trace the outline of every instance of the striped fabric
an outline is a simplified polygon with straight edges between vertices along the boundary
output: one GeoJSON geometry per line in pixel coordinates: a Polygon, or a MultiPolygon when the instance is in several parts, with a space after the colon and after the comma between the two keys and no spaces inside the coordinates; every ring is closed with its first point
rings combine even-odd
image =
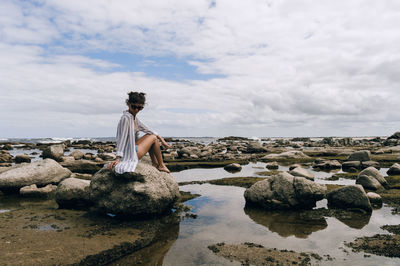
{"type": "MultiPolygon", "coordinates": [[[[134,172],[138,162],[138,157],[135,148],[135,143],[136,139],[134,127],[134,118],[132,114],[125,110],[118,124],[117,130],[116,141],[116,155],[121,157],[118,164],[115,167],[115,171],[120,174],[127,172],[134,172]]],[[[152,134],[156,135],[158,134],[147,127],[136,117],[137,130],[143,132],[147,134],[152,134]]]]}

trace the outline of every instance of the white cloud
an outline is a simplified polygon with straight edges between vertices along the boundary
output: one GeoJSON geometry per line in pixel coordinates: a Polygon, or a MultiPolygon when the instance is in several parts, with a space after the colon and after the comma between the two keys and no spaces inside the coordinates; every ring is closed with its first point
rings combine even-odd
{"type": "Polygon", "coordinates": [[[3,1],[0,6],[0,68],[1,112],[3,137],[29,136],[29,129],[37,135],[60,135],[64,132],[74,136],[113,135],[128,89],[143,88],[148,94],[148,105],[142,115],[145,121],[163,134],[179,136],[190,135],[302,136],[331,135],[389,135],[399,127],[400,115],[396,113],[399,98],[400,36],[398,29],[400,4],[396,1],[368,1],[354,0],[342,2],[328,1],[216,1],[215,5],[210,1],[97,1],[44,1],[39,3],[3,1]],[[158,67],[157,56],[174,56],[196,67],[199,73],[222,75],[208,80],[191,80],[184,77],[180,82],[154,77],[151,73],[129,72],[119,63],[84,56],[84,52],[99,52],[103,51],[139,54],[153,58],[143,61],[142,65],[158,67]],[[178,112],[179,109],[193,109],[193,112],[178,112]]]}

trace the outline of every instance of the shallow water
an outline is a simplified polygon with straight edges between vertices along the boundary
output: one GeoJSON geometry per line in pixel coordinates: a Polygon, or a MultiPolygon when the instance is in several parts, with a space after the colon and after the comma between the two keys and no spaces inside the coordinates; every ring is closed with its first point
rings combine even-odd
{"type": "MultiPolygon", "coordinates": [[[[212,253],[206,246],[220,242],[233,243],[253,242],[269,248],[288,249],[301,252],[306,251],[316,252],[322,256],[328,254],[335,258],[333,262],[326,261],[320,262],[324,264],[383,265],[395,265],[400,263],[400,259],[394,259],[372,255],[368,258],[364,258],[363,253],[352,253],[350,249],[343,245],[343,241],[351,241],[360,236],[372,235],[385,232],[378,227],[387,224],[400,224],[400,216],[392,216],[390,208],[385,207],[374,211],[371,216],[350,217],[341,221],[335,218],[325,218],[312,220],[299,216],[297,212],[269,212],[252,209],[245,209],[245,201],[243,195],[245,189],[231,186],[220,186],[208,184],[201,185],[189,185],[181,187],[181,190],[203,195],[185,203],[194,207],[194,212],[198,215],[197,219],[184,220],[181,224],[178,238],[164,258],[164,265],[185,265],[214,264],[231,265],[230,261],[221,259],[212,253]],[[349,253],[343,251],[342,248],[346,249],[349,253]]],[[[326,206],[326,200],[318,202],[318,207],[326,206]]]]}
{"type": "MultiPolygon", "coordinates": [[[[365,258],[363,252],[353,253],[350,248],[343,245],[345,241],[350,242],[360,236],[370,236],[381,233],[389,233],[379,228],[386,224],[400,224],[400,216],[391,214],[391,208],[385,206],[380,209],[373,211],[371,215],[364,215],[356,214],[338,219],[333,217],[321,217],[311,218],[303,215],[299,212],[276,212],[245,208],[244,188],[229,186],[220,186],[208,184],[180,186],[181,190],[202,195],[185,203],[194,207],[192,211],[198,215],[197,219],[188,219],[181,222],[178,238],[164,257],[163,265],[198,265],[205,264],[232,265],[232,261],[216,256],[207,246],[221,242],[236,244],[251,242],[270,248],[287,249],[302,252],[312,252],[333,257],[333,261],[323,260],[319,264],[334,265],[400,265],[400,259],[371,255],[365,258]]],[[[226,172],[223,168],[205,169],[191,169],[178,172],[173,174],[178,182],[216,179],[224,177],[245,176],[257,176],[256,172],[265,171],[265,163],[257,162],[243,166],[242,171],[234,174],[226,172]]],[[[356,180],[342,179],[335,181],[327,181],[323,179],[342,171],[330,172],[317,172],[310,169],[315,175],[315,182],[321,183],[344,184],[354,184],[356,180]]],[[[317,201],[317,208],[326,208],[327,200],[317,201]]],[[[278,170],[287,171],[288,167],[280,166],[278,170]]],[[[380,170],[384,175],[388,168],[380,170]]]]}

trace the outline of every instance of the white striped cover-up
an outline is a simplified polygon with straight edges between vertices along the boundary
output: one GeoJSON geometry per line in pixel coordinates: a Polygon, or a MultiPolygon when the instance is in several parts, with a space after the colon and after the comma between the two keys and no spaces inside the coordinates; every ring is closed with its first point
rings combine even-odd
{"type": "MultiPolygon", "coordinates": [[[[135,141],[134,118],[132,114],[125,110],[118,124],[116,138],[116,155],[121,157],[118,164],[115,167],[115,171],[120,174],[127,172],[134,172],[136,168],[138,162],[138,158],[137,153],[135,147],[135,141]]],[[[137,130],[143,132],[147,134],[151,134],[158,135],[158,134],[147,127],[136,117],[137,130]]]]}

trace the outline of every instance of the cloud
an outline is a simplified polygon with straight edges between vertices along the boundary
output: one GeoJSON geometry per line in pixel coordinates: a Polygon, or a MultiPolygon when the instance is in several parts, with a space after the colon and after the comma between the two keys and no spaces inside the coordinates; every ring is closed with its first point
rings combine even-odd
{"type": "Polygon", "coordinates": [[[389,135],[398,129],[400,117],[396,112],[400,95],[398,70],[400,66],[400,35],[397,28],[400,18],[397,14],[399,4],[395,1],[369,1],[353,0],[344,2],[322,1],[226,1],[96,1],[79,2],[57,1],[2,1],[0,10],[1,108],[0,116],[3,122],[0,137],[29,136],[29,131],[41,136],[70,134],[76,136],[115,135],[115,125],[124,106],[127,91],[142,88],[148,95],[148,104],[142,114],[143,120],[162,134],[172,136],[233,135],[258,136],[383,135],[389,135]],[[194,67],[199,74],[212,74],[201,81],[184,75],[178,81],[171,62],[171,79],[156,74],[155,68],[166,64],[165,58],[171,58],[194,67]],[[147,69],[126,68],[126,62],[100,57],[103,52],[139,55],[135,64],[147,69]]]}

